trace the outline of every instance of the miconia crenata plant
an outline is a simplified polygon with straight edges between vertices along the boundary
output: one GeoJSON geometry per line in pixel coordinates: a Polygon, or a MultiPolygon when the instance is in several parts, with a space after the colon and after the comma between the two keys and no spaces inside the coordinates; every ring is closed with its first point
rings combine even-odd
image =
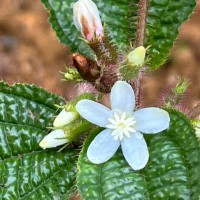
{"type": "Polygon", "coordinates": [[[165,62],[177,36],[179,27],[191,14],[195,5],[195,1],[157,0],[124,0],[120,1],[78,0],[41,0],[50,13],[49,20],[60,41],[70,47],[72,61],[66,69],[64,80],[77,83],[77,93],[72,101],[66,101],[61,97],[50,93],[33,85],[17,84],[10,86],[0,81],[0,195],[2,200],[43,199],[61,200],[68,199],[77,192],[81,199],[88,200],[157,200],[161,199],[170,200],[198,200],[200,196],[200,124],[199,118],[200,112],[200,103],[188,114],[183,114],[179,104],[183,107],[182,100],[191,81],[181,77],[177,78],[175,85],[167,92],[158,98],[160,104],[149,107],[144,107],[141,99],[145,97],[141,91],[143,87],[143,77],[151,71],[156,70],[165,62]]]}

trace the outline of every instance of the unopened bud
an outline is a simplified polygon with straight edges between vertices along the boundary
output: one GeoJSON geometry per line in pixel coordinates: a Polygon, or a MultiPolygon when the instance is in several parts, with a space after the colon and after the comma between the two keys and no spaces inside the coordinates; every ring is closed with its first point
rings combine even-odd
{"type": "Polygon", "coordinates": [[[127,58],[128,62],[129,65],[134,66],[142,66],[144,63],[145,59],[146,49],[142,46],[140,46],[136,48],[128,54],[127,58]]]}
{"type": "Polygon", "coordinates": [[[58,115],[55,119],[53,123],[53,126],[56,127],[60,127],[68,124],[73,121],[77,119],[78,115],[77,112],[70,111],[66,111],[64,108],[58,115]]]}
{"type": "Polygon", "coordinates": [[[172,89],[173,93],[179,95],[180,95],[184,94],[190,84],[187,79],[182,78],[178,77],[177,79],[177,83],[175,87],[175,88],[172,89]]]}
{"type": "Polygon", "coordinates": [[[103,34],[103,27],[100,18],[98,9],[95,3],[91,0],[79,0],[74,4],[73,11],[73,16],[74,24],[78,30],[83,34],[81,35],[89,41],[92,41],[94,38],[95,33],[98,37],[99,36],[103,34]]]}
{"type": "Polygon", "coordinates": [[[44,149],[49,148],[53,148],[64,144],[68,142],[68,138],[67,140],[64,132],[64,131],[60,129],[56,129],[58,130],[55,130],[51,132],[46,136],[45,136],[39,144],[40,147],[44,149]]]}

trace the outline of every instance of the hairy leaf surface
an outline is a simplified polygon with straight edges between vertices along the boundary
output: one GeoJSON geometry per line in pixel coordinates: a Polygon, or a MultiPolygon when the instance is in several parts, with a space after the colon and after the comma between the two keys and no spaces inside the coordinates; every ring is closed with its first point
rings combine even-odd
{"type": "Polygon", "coordinates": [[[20,84],[16,84],[11,87],[3,82],[0,82],[0,198],[4,200],[12,200],[51,199],[62,199],[62,196],[67,194],[72,186],[74,185],[76,168],[76,152],[72,150],[66,150],[59,153],[55,150],[44,150],[39,147],[39,143],[41,140],[49,131],[46,127],[52,126],[52,121],[56,114],[55,104],[63,105],[64,99],[48,92],[33,85],[20,84]]]}
{"type": "Polygon", "coordinates": [[[171,49],[176,38],[179,32],[179,28],[184,21],[188,19],[194,8],[195,4],[195,0],[183,0],[179,1],[173,0],[151,0],[148,13],[147,25],[146,46],[151,45],[149,52],[150,62],[150,66],[153,70],[157,68],[165,62],[169,54],[170,49],[171,49]]]}

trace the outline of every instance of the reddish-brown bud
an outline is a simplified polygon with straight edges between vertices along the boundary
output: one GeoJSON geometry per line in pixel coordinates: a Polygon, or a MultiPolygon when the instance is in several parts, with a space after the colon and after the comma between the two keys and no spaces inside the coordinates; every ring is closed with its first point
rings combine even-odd
{"type": "Polygon", "coordinates": [[[88,80],[90,82],[94,82],[100,75],[100,69],[96,62],[93,61],[88,59],[83,56],[79,54],[75,53],[72,58],[73,60],[73,66],[76,67],[76,68],[83,79],[88,80]]]}

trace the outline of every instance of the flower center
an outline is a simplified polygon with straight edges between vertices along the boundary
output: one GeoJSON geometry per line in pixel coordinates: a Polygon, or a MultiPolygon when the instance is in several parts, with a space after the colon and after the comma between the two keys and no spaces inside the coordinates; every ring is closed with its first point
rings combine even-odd
{"type": "Polygon", "coordinates": [[[111,135],[113,136],[115,140],[122,140],[126,135],[126,137],[130,137],[131,133],[132,133],[136,132],[135,127],[135,122],[136,124],[135,118],[131,115],[124,112],[117,112],[115,111],[109,119],[108,117],[108,119],[110,123],[106,127],[113,130],[111,135]]]}

